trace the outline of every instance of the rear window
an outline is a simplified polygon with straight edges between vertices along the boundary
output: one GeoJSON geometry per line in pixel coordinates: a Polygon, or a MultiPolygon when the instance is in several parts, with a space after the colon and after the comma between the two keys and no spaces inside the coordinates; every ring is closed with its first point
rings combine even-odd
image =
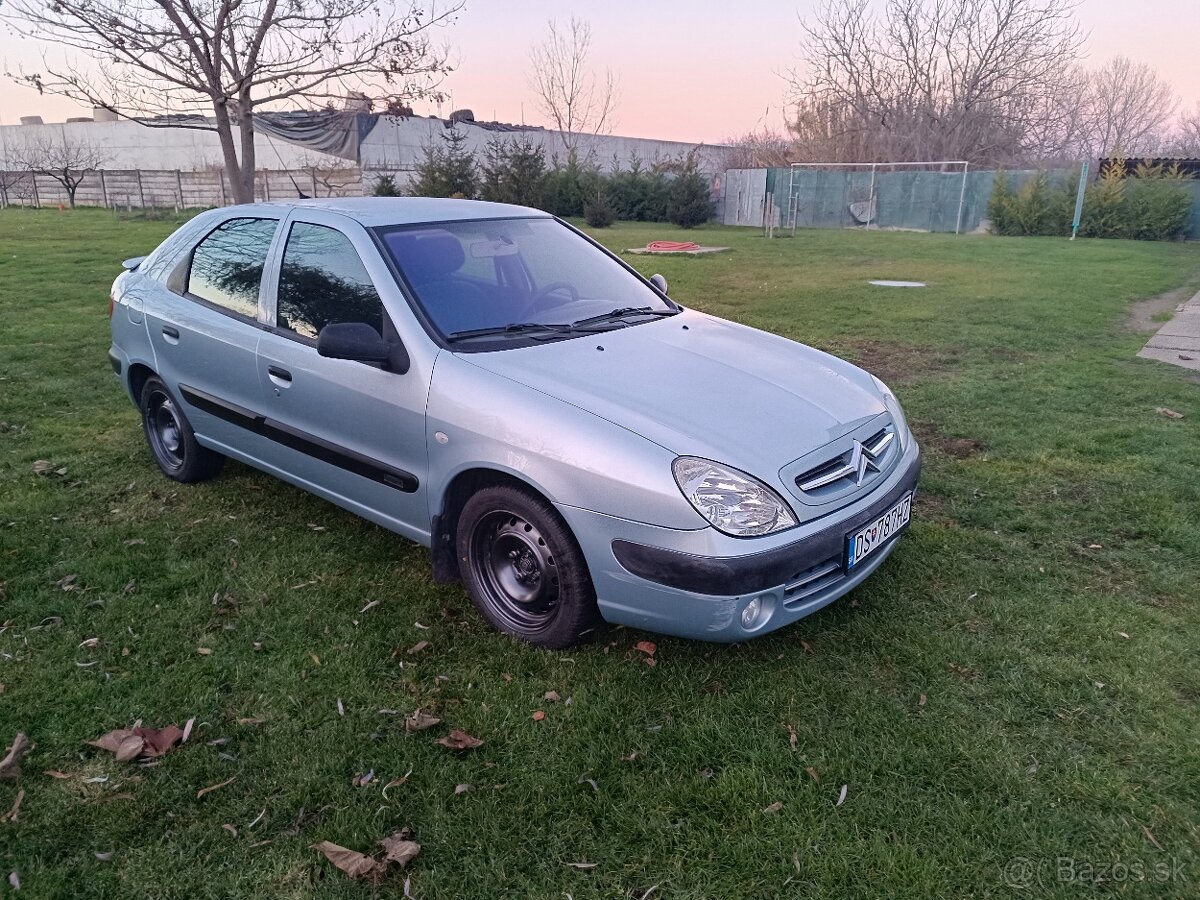
{"type": "Polygon", "coordinates": [[[227,221],[212,232],[198,244],[193,254],[186,291],[195,297],[251,319],[257,317],[259,289],[267,255],[278,223],[275,219],[240,218],[227,221]]]}

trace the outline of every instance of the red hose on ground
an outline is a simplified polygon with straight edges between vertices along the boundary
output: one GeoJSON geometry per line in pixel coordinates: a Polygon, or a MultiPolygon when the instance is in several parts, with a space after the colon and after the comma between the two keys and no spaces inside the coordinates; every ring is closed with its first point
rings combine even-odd
{"type": "Polygon", "coordinates": [[[646,250],[654,252],[675,252],[692,251],[700,249],[700,245],[693,242],[681,242],[673,241],[658,240],[647,243],[646,250]]]}

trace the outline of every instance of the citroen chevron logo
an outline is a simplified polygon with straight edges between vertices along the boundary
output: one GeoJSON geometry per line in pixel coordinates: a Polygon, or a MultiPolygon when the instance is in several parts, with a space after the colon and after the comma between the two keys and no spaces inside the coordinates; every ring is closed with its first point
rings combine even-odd
{"type": "Polygon", "coordinates": [[[861,485],[869,471],[880,471],[875,461],[875,457],[870,450],[863,445],[859,440],[853,440],[851,455],[848,465],[855,479],[856,486],[861,485]]]}

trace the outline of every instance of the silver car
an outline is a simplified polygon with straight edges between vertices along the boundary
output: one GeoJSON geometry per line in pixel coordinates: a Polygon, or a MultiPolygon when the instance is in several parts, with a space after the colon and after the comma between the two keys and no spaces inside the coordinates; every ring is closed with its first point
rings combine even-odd
{"type": "Polygon", "coordinates": [[[430,548],[434,579],[464,583],[475,605],[493,627],[543,647],[564,648],[590,636],[601,620],[710,641],[737,641],[775,630],[830,603],[862,582],[885,560],[908,523],[921,460],[900,405],[882,381],[844,361],[790,340],[687,309],[670,299],[662,277],[647,279],[572,226],[537,210],[474,201],[372,198],[247,205],[204,212],[183,226],[148,256],[127,261],[111,292],[112,367],[139,409],[152,455],[166,476],[185,483],[211,479],[229,457],[259,468],[430,548]]]}

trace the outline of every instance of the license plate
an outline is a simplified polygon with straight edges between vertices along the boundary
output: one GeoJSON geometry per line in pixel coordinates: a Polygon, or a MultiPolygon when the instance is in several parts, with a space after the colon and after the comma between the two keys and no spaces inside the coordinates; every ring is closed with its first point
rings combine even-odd
{"type": "Polygon", "coordinates": [[[847,571],[851,570],[865,558],[885,544],[888,540],[906,527],[910,520],[912,497],[911,491],[891,508],[878,518],[847,538],[847,571]]]}

